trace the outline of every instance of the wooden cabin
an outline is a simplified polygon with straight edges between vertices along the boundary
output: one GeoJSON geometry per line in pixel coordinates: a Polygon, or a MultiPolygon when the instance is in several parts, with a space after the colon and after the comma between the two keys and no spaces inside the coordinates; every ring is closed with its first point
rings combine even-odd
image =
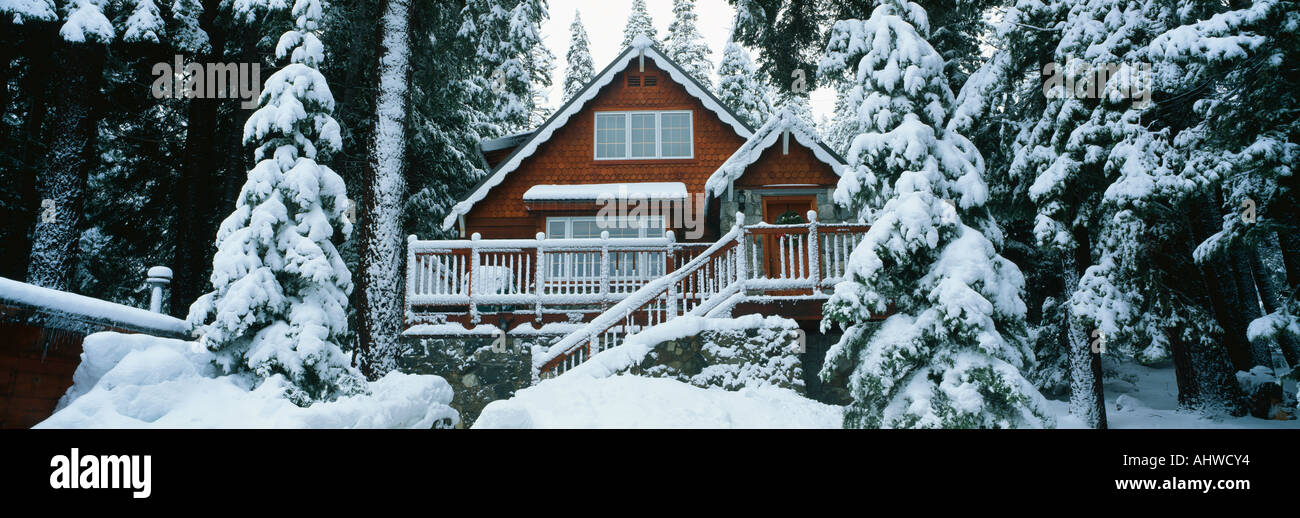
{"type": "Polygon", "coordinates": [[[867,228],[844,220],[850,215],[836,207],[831,196],[846,165],[803,119],[785,110],[753,129],[657,48],[641,42],[627,48],[538,129],[481,143],[482,156],[492,171],[460,199],[442,225],[459,230],[461,239],[437,241],[408,240],[406,335],[431,336],[469,332],[482,322],[509,332],[552,329],[563,335],[548,358],[533,358],[543,373],[556,373],[617,341],[620,335],[685,314],[766,313],[813,321],[821,318],[821,305],[832,285],[842,277],[849,253],[867,228]]]}

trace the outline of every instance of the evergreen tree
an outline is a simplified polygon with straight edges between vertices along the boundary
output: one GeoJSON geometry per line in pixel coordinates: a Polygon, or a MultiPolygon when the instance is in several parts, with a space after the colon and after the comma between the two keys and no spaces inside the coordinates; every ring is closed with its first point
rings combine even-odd
{"type": "Polygon", "coordinates": [[[566,65],[564,80],[564,96],[566,100],[573,98],[594,77],[594,67],[592,58],[590,54],[590,44],[586,30],[582,23],[579,12],[575,10],[574,19],[570,26],[570,44],[566,56],[566,65]]]}
{"type": "Polygon", "coordinates": [[[666,46],[666,55],[704,85],[711,88],[712,84],[712,71],[711,52],[696,26],[697,20],[694,0],[673,0],[674,21],[669,25],[666,46]]]}
{"type": "Polygon", "coordinates": [[[624,31],[624,37],[621,45],[625,48],[632,45],[633,40],[639,35],[645,35],[657,45],[659,42],[653,21],[646,9],[645,0],[633,0],[633,4],[624,31]]]}
{"type": "Polygon", "coordinates": [[[318,68],[325,54],[317,33],[322,15],[320,0],[296,0],[292,8],[294,28],[284,33],[276,47],[276,56],[290,62],[267,79],[258,110],[245,122],[245,142],[256,144],[255,161],[233,211],[218,231],[212,278],[213,291],[199,298],[191,308],[189,319],[225,372],[248,373],[260,380],[276,379],[285,384],[286,397],[300,406],[364,391],[364,382],[338,344],[347,332],[346,305],[353,281],[334,244],[337,237],[350,235],[353,225],[344,217],[349,204],[343,179],[320,162],[341,148],[340,128],[332,116],[335,100],[318,68]]]}
{"type": "Polygon", "coordinates": [[[481,94],[475,80],[482,65],[475,51],[477,42],[455,36],[463,23],[455,13],[437,5],[417,5],[418,12],[413,21],[416,33],[425,36],[413,39],[413,53],[418,56],[437,56],[437,59],[413,59],[412,103],[411,123],[413,141],[409,148],[407,168],[411,194],[404,210],[406,233],[430,239],[458,237],[451,231],[444,231],[442,225],[458,195],[476,184],[487,173],[478,146],[481,139],[490,135],[482,132],[490,115],[479,110],[478,98],[481,94]]]}
{"type": "Polygon", "coordinates": [[[1016,266],[996,252],[1001,236],[985,206],[989,190],[983,179],[983,159],[971,143],[959,134],[945,129],[954,100],[943,73],[943,58],[924,40],[929,28],[924,10],[915,3],[884,0],[868,20],[846,20],[835,23],[820,70],[821,75],[852,75],[853,95],[861,99],[858,124],[867,130],[855,137],[850,165],[835,192],[836,202],[852,208],[873,225],[851,256],[847,275],[825,307],[827,319],[847,327],[842,340],[829,350],[821,375],[825,380],[846,376],[854,400],[845,415],[845,427],[1039,427],[1052,425],[1043,397],[1020,372],[1034,363],[1024,336],[1023,277],[1016,266]],[[868,323],[873,315],[893,310],[878,328],[868,323]]]}
{"type": "MultiPolygon", "coordinates": [[[[871,0],[729,0],[737,9],[737,23],[731,37],[748,47],[758,49],[761,68],[768,74],[767,81],[783,92],[791,89],[791,79],[799,70],[808,75],[808,89],[815,87],[811,72],[816,69],[821,50],[828,38],[834,20],[865,18],[878,3],[871,0]]],[[[996,0],[924,0],[918,4],[929,13],[932,30],[929,41],[945,60],[945,74],[948,78],[950,88],[956,91],[964,84],[967,76],[979,66],[982,60],[981,38],[985,36],[985,17],[989,8],[1004,4],[996,0]]]]}
{"type": "Polygon", "coordinates": [[[718,68],[719,80],[717,88],[718,98],[745,122],[755,128],[761,126],[774,112],[768,88],[759,78],[757,70],[748,53],[737,43],[729,41],[724,49],[723,56],[718,68]]]}

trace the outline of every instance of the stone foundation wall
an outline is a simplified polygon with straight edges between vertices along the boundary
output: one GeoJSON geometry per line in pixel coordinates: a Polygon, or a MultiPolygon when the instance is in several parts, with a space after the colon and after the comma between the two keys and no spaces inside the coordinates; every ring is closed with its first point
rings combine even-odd
{"type": "Polygon", "coordinates": [[[532,369],[532,350],[534,346],[547,346],[559,337],[545,336],[507,336],[504,348],[492,349],[494,337],[486,335],[472,335],[460,337],[403,337],[401,341],[403,349],[398,361],[399,370],[412,374],[431,374],[442,376],[453,387],[454,395],[451,406],[460,412],[461,420],[459,427],[467,428],[471,426],[486,405],[492,401],[510,398],[518,390],[532,385],[534,381],[532,369]]]}

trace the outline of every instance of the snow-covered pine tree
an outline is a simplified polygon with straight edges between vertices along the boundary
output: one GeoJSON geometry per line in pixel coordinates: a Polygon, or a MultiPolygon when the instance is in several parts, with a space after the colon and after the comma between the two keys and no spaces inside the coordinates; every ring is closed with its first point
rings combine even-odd
{"type": "Polygon", "coordinates": [[[962,135],[945,129],[954,101],[943,73],[944,61],[925,39],[929,27],[924,10],[913,2],[884,0],[868,20],[842,20],[835,24],[818,73],[848,75],[862,107],[858,111],[863,132],[854,139],[849,156],[850,170],[841,179],[834,198],[874,224],[850,258],[848,276],[825,306],[826,319],[847,327],[842,340],[829,350],[821,376],[827,380],[847,376],[853,401],[845,415],[845,427],[909,427],[948,428],[1052,426],[1044,398],[1020,372],[1034,361],[1024,337],[1023,278],[1017,266],[999,255],[995,247],[1001,238],[985,207],[989,190],[982,177],[984,159],[962,135]],[[872,315],[891,313],[878,328],[869,323],[872,315]]]}
{"type": "Polygon", "coordinates": [[[245,143],[255,144],[254,165],[239,195],[234,212],[223,222],[217,236],[217,251],[213,259],[212,290],[191,306],[189,320],[224,372],[249,374],[259,383],[273,378],[284,384],[285,396],[299,406],[365,391],[364,378],[351,366],[338,341],[347,333],[346,307],[352,279],[336,248],[335,238],[351,234],[352,225],[345,216],[349,203],[342,178],[320,161],[341,148],[340,127],[333,118],[334,98],[318,69],[325,52],[316,34],[322,15],[321,0],[295,0],[291,11],[295,26],[281,36],[276,47],[276,57],[290,61],[266,80],[258,108],[245,123],[245,143]]]}
{"type": "Polygon", "coordinates": [[[626,47],[631,46],[634,39],[639,35],[644,35],[657,45],[659,42],[653,21],[646,8],[645,0],[633,0],[631,11],[624,29],[624,37],[622,43],[622,47],[626,47]]]}
{"type": "MultiPolygon", "coordinates": [[[[99,97],[106,47],[117,35],[117,31],[102,10],[101,1],[77,0],[66,5],[64,22],[59,29],[56,50],[62,84],[55,96],[48,133],[52,136],[43,168],[37,175],[37,191],[40,198],[40,210],[36,213],[27,276],[28,283],[60,290],[68,289],[79,235],[78,228],[83,211],[84,191],[88,175],[95,162],[98,114],[92,109],[92,101],[99,97]]],[[[7,9],[37,19],[45,15],[46,2],[35,2],[19,8],[11,7],[7,9]]]]}
{"type": "Polygon", "coordinates": [[[363,208],[360,212],[360,234],[358,276],[360,292],[357,298],[357,343],[361,370],[372,379],[377,379],[395,368],[398,354],[398,337],[403,317],[403,273],[405,263],[402,214],[407,189],[403,167],[406,156],[406,135],[409,97],[410,15],[409,0],[384,0],[381,4],[381,39],[376,62],[379,89],[375,102],[375,117],[370,154],[363,177],[363,208]]]}
{"type": "Polygon", "coordinates": [[[482,94],[476,79],[480,76],[481,62],[476,52],[477,41],[456,36],[462,25],[461,18],[422,14],[424,8],[439,9],[439,4],[419,4],[413,6],[417,13],[412,23],[418,37],[412,39],[413,56],[437,56],[437,59],[413,59],[411,115],[412,143],[408,148],[407,176],[411,192],[404,211],[406,233],[429,239],[456,237],[454,232],[444,231],[441,225],[456,200],[452,193],[466,192],[486,174],[478,147],[480,140],[488,135],[480,131],[494,124],[486,124],[491,115],[480,110],[482,94]]]}
{"type": "Polygon", "coordinates": [[[756,67],[745,49],[733,41],[729,41],[724,48],[723,55],[718,67],[719,80],[717,87],[717,95],[720,100],[752,127],[760,127],[773,114],[773,105],[767,85],[761,81],[756,67]]]}
{"type": "Polygon", "coordinates": [[[570,26],[570,42],[566,57],[566,66],[564,78],[564,100],[572,99],[594,76],[594,66],[590,51],[590,42],[585,28],[581,20],[579,12],[575,10],[574,18],[570,26]]]}
{"type": "Polygon", "coordinates": [[[474,43],[480,74],[471,78],[480,110],[485,116],[480,132],[486,138],[532,129],[548,114],[542,104],[546,88],[551,85],[550,73],[553,68],[554,57],[542,42],[540,28],[548,16],[545,0],[519,0],[503,4],[493,0],[468,0],[462,11],[462,24],[457,36],[474,43]]]}
{"type": "Polygon", "coordinates": [[[666,55],[706,87],[712,88],[712,72],[711,51],[696,27],[697,19],[694,0],[673,0],[674,21],[669,25],[666,41],[666,55]]]}

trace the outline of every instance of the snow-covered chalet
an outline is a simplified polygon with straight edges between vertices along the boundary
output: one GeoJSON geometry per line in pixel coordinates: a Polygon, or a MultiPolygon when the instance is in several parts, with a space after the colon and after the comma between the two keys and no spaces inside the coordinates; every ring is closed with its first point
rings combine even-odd
{"type": "Polygon", "coordinates": [[[814,331],[826,296],[841,277],[849,254],[868,227],[844,222],[851,216],[832,203],[832,192],[846,165],[799,116],[782,110],[759,128],[750,127],[698,82],[648,41],[639,38],[536,130],[480,143],[489,175],[462,196],[442,225],[459,231],[460,240],[408,240],[406,336],[446,336],[464,333],[551,334],[556,338],[545,354],[532,360],[542,377],[558,375],[636,330],[684,315],[777,314],[803,321],[814,331]]]}

